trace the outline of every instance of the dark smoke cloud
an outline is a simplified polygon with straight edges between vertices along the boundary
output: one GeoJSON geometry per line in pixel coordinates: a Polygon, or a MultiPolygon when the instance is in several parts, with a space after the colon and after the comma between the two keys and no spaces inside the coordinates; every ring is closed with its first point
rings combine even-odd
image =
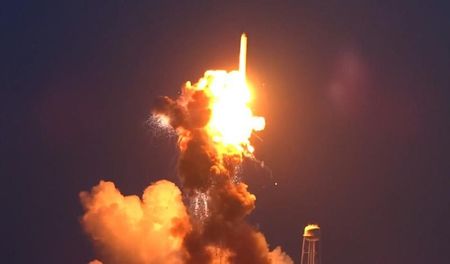
{"type": "Polygon", "coordinates": [[[186,263],[205,264],[212,263],[216,256],[210,248],[218,248],[220,252],[226,252],[227,263],[243,263],[268,264],[273,262],[264,235],[251,226],[244,219],[255,207],[255,196],[248,192],[247,187],[243,182],[235,183],[232,179],[238,165],[242,161],[242,157],[238,155],[221,157],[212,146],[211,138],[207,137],[204,128],[209,118],[208,99],[203,92],[197,91],[191,94],[185,92],[176,100],[164,99],[165,104],[157,109],[156,113],[178,118],[172,124],[176,130],[181,127],[185,132],[185,145],[181,147],[181,156],[179,162],[179,174],[182,180],[183,188],[191,193],[207,191],[210,198],[208,202],[209,216],[200,223],[193,226],[192,231],[186,235],[183,244],[187,252],[186,263]],[[178,113],[186,114],[180,118],[178,113]]]}
{"type": "Polygon", "coordinates": [[[196,190],[204,192],[210,188],[212,182],[210,176],[212,167],[214,163],[211,156],[213,155],[210,150],[211,148],[205,138],[207,137],[203,131],[197,129],[192,131],[191,132],[191,139],[187,142],[185,151],[182,154],[179,161],[179,174],[185,189],[190,192],[196,190]]]}

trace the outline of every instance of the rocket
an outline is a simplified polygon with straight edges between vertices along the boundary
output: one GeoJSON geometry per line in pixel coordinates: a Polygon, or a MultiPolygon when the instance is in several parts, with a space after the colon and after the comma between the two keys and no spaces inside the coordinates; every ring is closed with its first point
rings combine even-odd
{"type": "Polygon", "coordinates": [[[246,78],[246,63],[247,45],[247,37],[245,33],[244,32],[241,36],[240,45],[239,64],[239,71],[242,75],[244,82],[246,78]]]}

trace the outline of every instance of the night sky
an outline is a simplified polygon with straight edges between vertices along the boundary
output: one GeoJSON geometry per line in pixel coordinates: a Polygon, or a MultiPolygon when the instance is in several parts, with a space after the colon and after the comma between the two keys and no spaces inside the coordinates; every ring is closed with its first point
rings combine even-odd
{"type": "Polygon", "coordinates": [[[259,1],[234,4],[215,1],[183,1],[160,4],[150,1],[82,1],[46,3],[39,1],[11,1],[0,8],[1,39],[0,104],[0,164],[2,207],[2,263],[86,263],[95,257],[92,245],[80,226],[79,219],[83,212],[78,196],[79,191],[88,190],[102,179],[113,181],[124,194],[141,194],[150,183],[163,178],[179,183],[176,173],[177,150],[174,140],[159,136],[145,123],[158,95],[176,96],[185,80],[197,81],[207,69],[237,69],[240,33],[246,32],[249,38],[248,57],[248,78],[256,90],[255,113],[266,117],[266,128],[255,142],[256,154],[273,172],[273,180],[266,171],[248,163],[245,167],[245,180],[257,197],[256,208],[249,220],[264,233],[272,248],[279,245],[299,264],[302,228],[309,223],[319,223],[322,228],[322,263],[450,263],[450,120],[449,116],[450,96],[450,8],[433,1],[394,3],[375,1],[259,1]]]}

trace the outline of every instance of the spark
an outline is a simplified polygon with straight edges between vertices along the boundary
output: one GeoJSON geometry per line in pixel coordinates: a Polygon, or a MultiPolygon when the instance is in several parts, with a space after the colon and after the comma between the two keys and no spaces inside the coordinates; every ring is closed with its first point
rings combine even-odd
{"type": "Polygon", "coordinates": [[[152,114],[148,119],[146,123],[149,126],[155,137],[163,137],[172,138],[177,137],[176,131],[174,130],[170,124],[170,119],[166,115],[158,114],[152,114]]]}
{"type": "Polygon", "coordinates": [[[205,192],[201,192],[197,191],[190,199],[190,210],[192,214],[193,215],[201,222],[209,216],[208,204],[209,198],[209,194],[205,192]]]}

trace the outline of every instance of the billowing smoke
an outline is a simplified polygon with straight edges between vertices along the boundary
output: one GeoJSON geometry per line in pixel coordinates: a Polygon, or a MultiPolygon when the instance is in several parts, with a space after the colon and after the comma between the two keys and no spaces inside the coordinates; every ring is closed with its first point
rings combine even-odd
{"type": "Polygon", "coordinates": [[[89,192],[80,192],[80,199],[86,211],[81,220],[85,231],[90,235],[94,244],[103,263],[128,263],[132,264],[155,263],[183,263],[182,250],[181,250],[184,237],[191,229],[186,209],[182,201],[181,192],[175,184],[165,180],[161,180],[149,186],[144,192],[142,199],[137,196],[123,196],[113,183],[102,181],[89,192]]]}
{"type": "Polygon", "coordinates": [[[276,247],[274,250],[269,253],[271,259],[271,263],[274,264],[294,264],[294,263],[290,257],[285,253],[284,253],[280,247],[276,247]]]}
{"type": "Polygon", "coordinates": [[[159,120],[161,125],[170,127],[177,134],[180,153],[178,164],[178,172],[186,199],[187,205],[183,204],[180,190],[174,184],[167,181],[160,181],[153,184],[146,189],[141,200],[136,196],[122,196],[112,182],[102,182],[89,193],[83,191],[80,196],[86,212],[82,218],[83,228],[91,237],[99,253],[99,258],[104,264],[125,263],[170,263],[201,264],[222,263],[255,264],[285,264],[294,262],[278,247],[271,252],[263,234],[245,220],[255,207],[256,197],[247,190],[247,185],[239,180],[238,173],[244,159],[254,159],[252,147],[249,140],[252,132],[264,129],[264,118],[253,116],[248,104],[250,96],[243,74],[239,72],[207,71],[197,84],[186,83],[179,98],[161,97],[154,108],[152,115],[159,120]]]}

